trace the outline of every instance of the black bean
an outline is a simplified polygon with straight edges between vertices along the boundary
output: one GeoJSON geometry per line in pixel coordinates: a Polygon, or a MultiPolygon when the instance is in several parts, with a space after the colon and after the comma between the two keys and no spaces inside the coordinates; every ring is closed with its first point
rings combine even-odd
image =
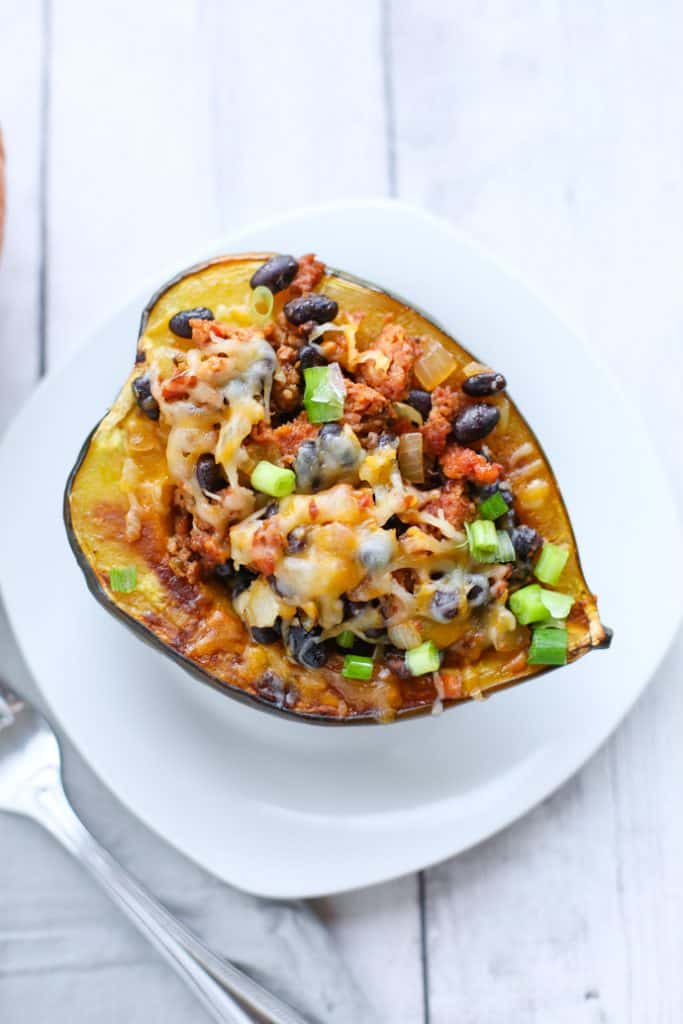
{"type": "Polygon", "coordinates": [[[407,399],[407,403],[417,410],[422,416],[425,421],[428,418],[432,404],[432,398],[430,393],[421,389],[413,389],[408,394],[407,399]]]}
{"type": "Polygon", "coordinates": [[[192,329],[189,322],[192,319],[198,319],[210,321],[215,319],[213,312],[209,309],[205,307],[197,307],[192,309],[178,312],[169,320],[169,327],[172,332],[178,336],[184,338],[191,338],[192,334],[192,329]]]}
{"type": "Polygon", "coordinates": [[[258,627],[252,626],[250,630],[251,636],[255,643],[263,645],[269,645],[278,641],[280,638],[279,619],[276,624],[270,627],[258,627]]]}
{"type": "Polygon", "coordinates": [[[479,574],[466,574],[465,579],[465,595],[470,607],[475,608],[481,607],[488,602],[490,595],[490,586],[486,576],[479,574]]]}
{"type": "Polygon", "coordinates": [[[148,418],[155,421],[159,419],[160,411],[158,403],[151,393],[151,383],[149,379],[146,375],[141,375],[133,380],[131,385],[133,394],[139,407],[148,418]]]}
{"type": "Polygon", "coordinates": [[[455,419],[453,426],[454,439],[460,444],[467,445],[488,435],[498,422],[500,415],[499,410],[494,406],[482,403],[465,408],[455,419]]]}
{"type": "Polygon", "coordinates": [[[287,544],[286,549],[289,554],[299,553],[305,549],[307,542],[307,531],[306,527],[301,525],[294,528],[287,536],[287,544]]]}
{"type": "Polygon", "coordinates": [[[302,371],[312,367],[326,365],[327,361],[319,346],[315,343],[307,343],[300,349],[299,356],[299,364],[302,371]]]}
{"type": "Polygon", "coordinates": [[[285,254],[279,254],[272,257],[251,276],[250,285],[252,289],[262,285],[267,288],[274,294],[288,287],[298,272],[299,264],[293,256],[285,254]]]}
{"type": "Polygon", "coordinates": [[[398,515],[393,514],[382,527],[386,530],[395,530],[397,536],[401,536],[409,528],[410,524],[402,522],[398,515]]]}
{"type": "Polygon", "coordinates": [[[228,581],[234,578],[236,570],[232,559],[228,559],[224,562],[214,567],[214,574],[223,581],[228,581]]]}
{"type": "Polygon", "coordinates": [[[257,574],[245,567],[242,567],[236,572],[232,588],[232,597],[233,601],[246,590],[249,588],[254,579],[256,579],[257,574]]]}
{"type": "Polygon", "coordinates": [[[542,543],[542,538],[536,530],[526,525],[520,525],[512,530],[511,539],[518,559],[522,561],[527,561],[540,547],[542,543]]]}
{"type": "Polygon", "coordinates": [[[452,620],[458,613],[460,601],[460,592],[451,590],[435,591],[431,603],[431,609],[432,617],[440,622],[447,622],[452,620]]]}
{"type": "Polygon", "coordinates": [[[266,519],[270,518],[278,513],[279,509],[279,503],[276,501],[270,501],[263,511],[262,519],[266,519]]]}
{"type": "Polygon", "coordinates": [[[320,428],[318,436],[321,438],[333,436],[337,436],[342,433],[343,427],[341,423],[335,422],[327,422],[320,428]]]}
{"type": "Polygon", "coordinates": [[[137,349],[136,353],[135,362],[137,364],[141,364],[146,362],[146,355],[145,351],[141,349],[137,349]]]}
{"type": "Polygon", "coordinates": [[[463,381],[462,388],[468,395],[475,397],[481,397],[496,394],[505,390],[506,386],[506,379],[502,374],[491,371],[474,374],[463,381]]]}
{"type": "Polygon", "coordinates": [[[325,644],[319,639],[321,631],[318,627],[308,631],[299,625],[291,625],[287,637],[287,646],[291,655],[304,666],[310,668],[319,668],[324,664],[327,658],[327,650],[325,644]]]}
{"type": "Polygon", "coordinates": [[[199,485],[203,490],[211,493],[215,493],[225,488],[228,482],[223,467],[217,462],[211,453],[206,453],[201,455],[197,461],[196,468],[196,474],[199,485]]]}
{"type": "Polygon", "coordinates": [[[335,320],[339,310],[337,302],[321,293],[313,292],[290,301],[284,307],[285,316],[290,323],[299,326],[311,321],[320,324],[335,320]]]}

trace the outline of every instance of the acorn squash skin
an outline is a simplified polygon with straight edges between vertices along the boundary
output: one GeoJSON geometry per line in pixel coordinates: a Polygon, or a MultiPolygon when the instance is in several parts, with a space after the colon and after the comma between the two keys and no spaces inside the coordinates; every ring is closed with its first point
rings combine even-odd
{"type": "MultiPolygon", "coordinates": [[[[187,581],[179,581],[163,566],[165,541],[171,531],[161,515],[132,546],[122,536],[123,499],[116,475],[120,468],[119,432],[141,437],[139,457],[143,470],[163,488],[163,452],[153,447],[154,426],[130,400],[130,382],[141,372],[145,345],[162,344],[168,318],[179,309],[207,304],[211,309],[231,289],[244,299],[250,276],[272,253],[251,253],[205,261],[182,272],[162,286],[150,299],[141,315],[136,362],[114,405],[86,439],[67,481],[64,502],[64,518],[69,542],[95,600],[147,643],[163,652],[195,677],[239,701],[290,719],[325,725],[366,724],[403,719],[431,712],[435,698],[433,685],[417,678],[378,695],[372,685],[345,681],[340,700],[337,672],[304,670],[283,657],[274,665],[271,650],[252,644],[219,583],[199,582],[194,593],[187,581]],[[141,584],[134,594],[111,593],[107,569],[130,562],[144,567],[141,584]],[[293,693],[306,691],[306,699],[290,706],[289,694],[254,684],[279,668],[295,676],[293,693]],[[308,693],[307,680],[319,681],[319,694],[308,693]],[[234,664],[225,660],[224,651],[234,649],[234,664]],[[326,690],[335,691],[335,700],[327,700],[326,690]]],[[[505,437],[492,435],[492,446],[498,461],[523,443],[532,445],[531,461],[542,461],[542,478],[549,483],[549,496],[542,508],[525,514],[525,520],[548,539],[568,545],[571,554],[561,585],[574,594],[576,603],[570,618],[570,663],[590,650],[608,646],[612,635],[600,622],[594,597],[584,581],[574,535],[557,482],[538,440],[508,397],[510,412],[505,437]]],[[[435,337],[460,356],[462,365],[476,358],[452,340],[445,330],[405,300],[345,272],[328,267],[320,289],[338,300],[341,308],[365,309],[370,327],[389,312],[414,333],[435,337]]],[[[463,697],[442,702],[445,708],[515,685],[552,667],[523,664],[518,651],[513,658],[491,650],[467,670],[463,697]]]]}

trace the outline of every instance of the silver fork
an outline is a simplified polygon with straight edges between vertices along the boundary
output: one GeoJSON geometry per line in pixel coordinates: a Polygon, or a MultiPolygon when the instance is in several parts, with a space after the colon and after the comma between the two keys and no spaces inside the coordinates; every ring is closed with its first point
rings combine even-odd
{"type": "Polygon", "coordinates": [[[148,894],[112,857],[94,838],[78,818],[65,793],[62,782],[60,748],[55,734],[46,720],[35,708],[0,681],[0,810],[24,815],[38,821],[59,840],[70,853],[80,861],[111,898],[166,959],[217,1021],[230,1024],[250,1024],[255,1018],[263,1024],[311,1024],[233,965],[215,955],[193,934],[148,894]]]}

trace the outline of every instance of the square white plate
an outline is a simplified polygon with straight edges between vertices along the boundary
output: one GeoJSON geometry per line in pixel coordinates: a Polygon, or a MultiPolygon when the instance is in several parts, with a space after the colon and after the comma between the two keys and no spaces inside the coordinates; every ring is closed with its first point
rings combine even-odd
{"type": "Polygon", "coordinates": [[[427,311],[463,344],[507,375],[511,393],[540,438],[557,473],[574,524],[588,581],[599,592],[602,619],[616,630],[613,648],[482,702],[453,709],[444,715],[385,727],[327,728],[278,719],[224,698],[139,641],[92,600],[68,546],[62,521],[63,486],[85,436],[107,408],[134,358],[139,312],[155,287],[180,268],[169,268],[90,337],[75,359],[42,383],[9,429],[0,452],[0,578],[10,617],[32,671],[57,716],[98,775],[140,818],[197,862],[241,888],[272,897],[310,896],[362,886],[415,870],[463,850],[503,827],[550,793],[583,763],[609,734],[647,683],[674,635],[679,615],[680,532],[667,485],[649,441],[600,362],[536,297],[447,225],[411,207],[386,201],[349,203],[300,211],[239,232],[206,253],[188,253],[187,266],[208,255],[249,250],[316,251],[325,261],[385,286],[427,311]],[[646,543],[653,521],[666,541],[667,558],[648,558],[646,543]],[[644,567],[655,604],[639,601],[644,567]]]}

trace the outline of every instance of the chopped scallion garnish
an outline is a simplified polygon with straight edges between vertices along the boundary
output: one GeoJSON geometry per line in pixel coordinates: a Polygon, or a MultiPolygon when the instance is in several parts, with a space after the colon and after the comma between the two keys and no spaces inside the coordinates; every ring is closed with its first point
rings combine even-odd
{"type": "Polygon", "coordinates": [[[534,629],[527,659],[528,663],[534,665],[565,665],[567,660],[568,634],[566,629],[552,626],[539,626],[534,629]]]}
{"type": "Polygon", "coordinates": [[[473,522],[465,525],[471,555],[474,560],[485,564],[515,561],[515,553],[511,538],[506,531],[496,531],[495,524],[490,520],[476,520],[473,522]]]}
{"type": "Polygon", "coordinates": [[[304,369],[305,389],[303,403],[310,422],[315,423],[330,422],[342,419],[346,390],[343,377],[338,364],[334,363],[326,366],[317,366],[304,369]]]}
{"type": "Polygon", "coordinates": [[[539,584],[531,584],[513,593],[509,599],[509,607],[520,624],[524,625],[549,619],[550,613],[543,600],[542,589],[539,584]]]}
{"type": "Polygon", "coordinates": [[[498,543],[496,529],[494,523],[488,520],[476,520],[470,523],[464,523],[470,551],[473,558],[478,561],[482,560],[481,556],[494,555],[497,549],[498,543]]]}
{"type": "Polygon", "coordinates": [[[405,664],[413,676],[420,676],[438,670],[441,662],[441,656],[439,650],[432,641],[426,641],[417,647],[413,648],[405,652],[405,664]]]}
{"type": "Polygon", "coordinates": [[[350,654],[345,656],[342,675],[347,678],[362,680],[369,680],[372,675],[374,664],[372,658],[350,654]]]}
{"type": "Polygon", "coordinates": [[[509,607],[521,625],[526,625],[537,622],[544,622],[550,618],[557,620],[564,620],[569,613],[574,602],[570,595],[544,589],[538,584],[531,584],[511,594],[509,601],[509,607]]]}
{"type": "Polygon", "coordinates": [[[567,549],[551,543],[545,543],[534,569],[534,574],[541,582],[552,585],[557,584],[570,554],[567,549]]]}
{"type": "Polygon", "coordinates": [[[495,492],[483,501],[479,507],[479,514],[483,519],[490,520],[495,520],[509,511],[509,507],[500,492],[495,492]]]}
{"type": "Polygon", "coordinates": [[[129,593],[135,590],[137,586],[137,570],[136,566],[119,567],[112,568],[109,573],[110,588],[114,592],[125,593],[129,593]]]}
{"type": "Polygon", "coordinates": [[[337,635],[336,640],[338,645],[343,648],[347,649],[352,647],[355,641],[355,634],[350,630],[345,630],[337,635]]]}
{"type": "Polygon", "coordinates": [[[542,600],[550,615],[553,619],[562,620],[566,619],[575,600],[570,595],[550,590],[542,589],[541,592],[542,600]]]}
{"type": "Polygon", "coordinates": [[[279,467],[267,461],[263,460],[257,464],[251,475],[251,485],[255,490],[277,498],[285,497],[293,492],[296,484],[296,476],[292,470],[279,467]]]}

